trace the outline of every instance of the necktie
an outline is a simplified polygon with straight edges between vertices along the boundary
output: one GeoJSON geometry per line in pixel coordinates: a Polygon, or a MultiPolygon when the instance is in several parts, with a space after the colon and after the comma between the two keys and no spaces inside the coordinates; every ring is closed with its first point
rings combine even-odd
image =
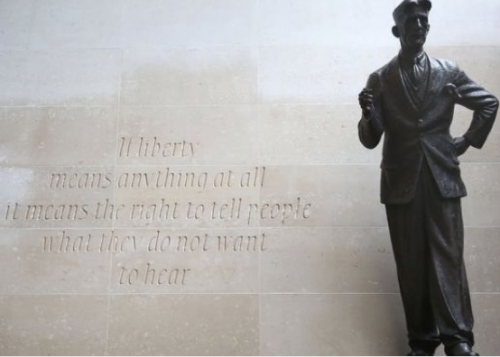
{"type": "Polygon", "coordinates": [[[412,67],[412,80],[414,85],[418,88],[420,85],[422,81],[423,75],[423,69],[421,65],[421,61],[419,57],[415,58],[414,63],[412,67]]]}

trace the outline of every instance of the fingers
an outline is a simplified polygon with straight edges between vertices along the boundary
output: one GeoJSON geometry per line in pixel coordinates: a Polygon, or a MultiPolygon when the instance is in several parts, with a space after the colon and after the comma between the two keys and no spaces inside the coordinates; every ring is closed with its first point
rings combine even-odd
{"type": "Polygon", "coordinates": [[[360,93],[358,97],[360,100],[363,99],[368,99],[373,100],[373,91],[371,89],[365,88],[360,92],[360,93]]]}
{"type": "Polygon", "coordinates": [[[366,106],[371,106],[373,103],[373,97],[372,95],[364,94],[366,95],[361,95],[359,98],[359,102],[361,106],[365,107],[366,106]]]}
{"type": "Polygon", "coordinates": [[[373,105],[373,93],[372,89],[366,88],[364,88],[359,94],[358,98],[360,106],[361,106],[363,110],[370,111],[370,110],[373,105]]]}
{"type": "Polygon", "coordinates": [[[373,97],[367,97],[369,96],[360,98],[361,101],[367,104],[373,104],[373,97]]]}
{"type": "Polygon", "coordinates": [[[365,91],[363,90],[359,95],[358,97],[361,99],[362,98],[373,98],[373,92],[369,91],[371,92],[365,91]]]}
{"type": "Polygon", "coordinates": [[[364,102],[362,103],[367,103],[372,104],[373,102],[373,96],[363,96],[359,97],[359,101],[360,103],[364,102]]]}
{"type": "Polygon", "coordinates": [[[363,88],[363,89],[359,95],[359,96],[366,95],[366,94],[373,95],[373,90],[369,88],[363,88]]]}
{"type": "Polygon", "coordinates": [[[453,141],[456,151],[457,156],[461,156],[462,155],[468,150],[469,146],[468,142],[467,141],[464,137],[457,137],[453,139],[453,141]]]}

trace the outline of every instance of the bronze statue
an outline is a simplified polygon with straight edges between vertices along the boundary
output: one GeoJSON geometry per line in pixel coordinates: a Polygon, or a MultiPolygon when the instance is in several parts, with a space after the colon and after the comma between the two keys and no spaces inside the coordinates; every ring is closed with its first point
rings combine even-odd
{"type": "Polygon", "coordinates": [[[438,345],[444,343],[446,355],[478,355],[471,350],[474,343],[472,308],[463,258],[464,234],[460,199],[468,194],[461,178],[458,157],[466,152],[470,146],[480,149],[484,144],[495,120],[499,104],[495,97],[473,81],[454,62],[429,57],[423,49],[429,29],[428,16],[432,6],[430,0],[404,0],[394,11],[393,16],[396,24],[392,32],[401,42],[401,52],[385,66],[370,75],[367,86],[358,96],[363,115],[359,123],[359,138],[364,146],[371,149],[376,147],[384,133],[383,157],[381,168],[381,200],[385,205],[406,319],[411,355],[433,355],[438,345]],[[473,111],[473,118],[469,128],[463,137],[452,138],[449,131],[456,103],[473,111]]]}

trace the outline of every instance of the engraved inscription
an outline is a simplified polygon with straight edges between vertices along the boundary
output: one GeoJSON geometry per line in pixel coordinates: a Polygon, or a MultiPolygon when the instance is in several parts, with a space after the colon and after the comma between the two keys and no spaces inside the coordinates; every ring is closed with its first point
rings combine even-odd
{"type": "MultiPolygon", "coordinates": [[[[266,233],[240,234],[236,231],[232,234],[214,234],[210,231],[201,231],[194,234],[188,234],[184,232],[177,234],[173,230],[140,231],[134,234],[126,231],[82,232],[74,233],[70,230],[63,230],[58,232],[43,235],[41,242],[42,251],[45,255],[76,254],[137,254],[154,258],[156,254],[172,258],[178,256],[199,254],[206,255],[215,253],[214,257],[229,254],[256,254],[268,251],[266,233]]],[[[154,261],[142,262],[135,264],[120,263],[116,266],[118,273],[116,277],[118,285],[124,287],[133,285],[168,286],[189,284],[189,277],[198,272],[194,267],[190,266],[189,259],[183,259],[181,264],[167,266],[163,263],[169,261],[161,258],[159,263],[154,261]]]]}
{"type": "Polygon", "coordinates": [[[119,153],[119,157],[123,157],[127,158],[130,157],[147,158],[162,157],[166,158],[177,157],[193,157],[195,154],[195,147],[194,143],[185,141],[178,142],[174,142],[160,138],[155,136],[151,138],[145,137],[124,137],[120,137],[119,153]]]}
{"type": "MultiPolygon", "coordinates": [[[[273,178],[267,167],[151,166],[136,166],[119,165],[114,168],[57,168],[43,173],[36,181],[43,194],[35,195],[28,199],[4,203],[3,219],[18,224],[35,222],[42,227],[61,227],[61,229],[40,234],[40,254],[48,258],[57,255],[80,256],[113,255],[112,275],[114,284],[121,289],[144,286],[161,288],[189,286],[201,274],[207,274],[199,262],[221,261],[225,257],[248,257],[265,253],[270,249],[267,236],[258,229],[262,220],[281,225],[309,221],[315,207],[303,197],[286,195],[280,199],[262,198],[260,192],[273,178]],[[90,226],[86,222],[102,222],[104,227],[119,227],[112,229],[74,231],[71,227],[90,226]]],[[[198,150],[195,143],[185,140],[168,140],[155,136],[121,136],[117,156],[122,159],[172,158],[194,157],[198,150]]]]}
{"type": "Polygon", "coordinates": [[[164,285],[178,285],[176,284],[185,285],[187,273],[192,269],[166,268],[161,269],[153,267],[153,263],[147,263],[146,267],[138,268],[134,268],[130,270],[124,267],[121,267],[119,282],[120,285],[128,284],[129,285],[137,284],[164,285]]]}
{"type": "Polygon", "coordinates": [[[163,253],[180,253],[216,251],[221,252],[263,252],[267,250],[267,237],[265,233],[250,235],[239,235],[235,234],[213,235],[207,232],[193,235],[182,234],[178,235],[173,235],[158,229],[154,235],[134,234],[127,234],[119,233],[113,230],[96,235],[93,233],[73,234],[65,229],[55,234],[43,235],[43,253],[86,253],[90,252],[109,253],[138,252],[137,251],[163,253]]]}

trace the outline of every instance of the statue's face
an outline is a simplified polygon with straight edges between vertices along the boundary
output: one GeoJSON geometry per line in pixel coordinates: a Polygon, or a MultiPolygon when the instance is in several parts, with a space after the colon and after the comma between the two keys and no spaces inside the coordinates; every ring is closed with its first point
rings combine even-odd
{"type": "Polygon", "coordinates": [[[428,20],[428,13],[423,9],[419,7],[412,7],[408,12],[404,18],[398,26],[400,34],[400,39],[404,47],[414,48],[417,47],[421,47],[425,44],[427,36],[430,26],[428,20]]]}

